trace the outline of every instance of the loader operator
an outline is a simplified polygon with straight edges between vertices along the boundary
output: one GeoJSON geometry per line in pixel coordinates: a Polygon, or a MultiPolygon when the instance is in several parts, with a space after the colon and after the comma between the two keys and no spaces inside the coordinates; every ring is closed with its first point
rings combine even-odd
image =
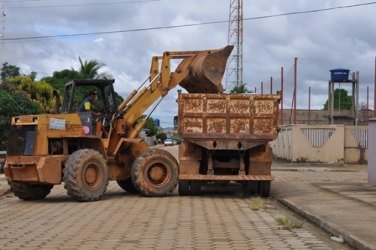
{"type": "Polygon", "coordinates": [[[93,109],[93,103],[97,96],[97,92],[95,91],[90,91],[88,95],[82,102],[79,109],[79,112],[84,113],[88,113],[91,117],[89,122],[84,122],[84,133],[87,134],[96,134],[96,129],[97,127],[100,131],[101,129],[101,124],[99,119],[101,114],[101,113],[93,109]],[[99,125],[96,124],[99,123],[99,125]]]}
{"type": "Polygon", "coordinates": [[[90,91],[88,97],[83,100],[80,106],[80,112],[91,112],[92,110],[92,104],[95,99],[97,95],[96,91],[90,91]]]}

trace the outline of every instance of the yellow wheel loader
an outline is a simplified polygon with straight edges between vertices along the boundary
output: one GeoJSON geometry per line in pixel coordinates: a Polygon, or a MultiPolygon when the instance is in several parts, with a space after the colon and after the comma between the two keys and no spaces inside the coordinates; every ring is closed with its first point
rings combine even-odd
{"type": "Polygon", "coordinates": [[[115,96],[113,86],[114,80],[74,80],[66,84],[62,106],[53,114],[33,115],[13,117],[4,173],[15,195],[24,200],[33,200],[46,198],[53,186],[63,182],[68,194],[78,201],[92,201],[100,199],[106,191],[109,180],[116,180],[123,189],[131,193],[138,192],[146,196],[165,196],[174,190],[178,182],[179,171],[176,159],[168,152],[158,149],[150,149],[143,139],[138,136],[147,119],[138,121],[140,116],[155,103],[159,103],[168,92],[179,84],[190,93],[223,93],[221,82],[227,61],[233,47],[228,46],[222,49],[201,51],[166,52],[161,56],[152,57],[150,74],[144,84],[137,90],[132,91],[119,106],[115,105],[115,96]],[[97,102],[103,120],[90,112],[80,112],[80,103],[85,95],[94,89],[97,93],[97,102]],[[170,70],[171,60],[181,60],[174,72],[170,70]]]}

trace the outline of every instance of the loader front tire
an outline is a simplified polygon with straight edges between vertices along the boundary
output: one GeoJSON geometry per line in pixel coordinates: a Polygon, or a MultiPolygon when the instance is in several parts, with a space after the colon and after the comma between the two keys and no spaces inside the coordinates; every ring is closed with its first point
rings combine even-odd
{"type": "Polygon", "coordinates": [[[93,201],[98,200],[102,197],[106,190],[108,185],[108,167],[104,158],[99,152],[91,149],[80,149],[71,154],[65,164],[63,175],[64,187],[67,191],[68,195],[79,201],[93,201]]]}
{"type": "Polygon", "coordinates": [[[23,200],[30,200],[28,201],[35,200],[40,200],[45,198],[50,192],[53,187],[53,185],[33,184],[32,184],[17,182],[12,181],[10,184],[11,191],[15,194],[14,195],[23,200]]]}
{"type": "Polygon", "coordinates": [[[129,179],[121,180],[117,180],[118,185],[124,190],[129,193],[133,194],[137,194],[138,192],[138,191],[132,181],[131,177],[127,178],[129,179]]]}
{"type": "Polygon", "coordinates": [[[178,181],[178,164],[175,158],[171,154],[166,151],[158,149],[151,149],[140,154],[136,159],[132,165],[132,180],[140,194],[151,197],[164,196],[172,192],[176,188],[178,181]]]}

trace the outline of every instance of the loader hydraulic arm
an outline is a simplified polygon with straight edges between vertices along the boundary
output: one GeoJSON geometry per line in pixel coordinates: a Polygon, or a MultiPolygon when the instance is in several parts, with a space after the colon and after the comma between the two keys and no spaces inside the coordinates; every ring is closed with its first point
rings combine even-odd
{"type": "Polygon", "coordinates": [[[162,56],[156,56],[152,58],[150,74],[147,80],[151,83],[146,87],[141,86],[138,90],[132,91],[130,95],[119,105],[117,118],[114,122],[114,127],[111,136],[109,143],[113,144],[113,140],[117,141],[115,138],[125,137],[131,139],[136,137],[145,123],[146,119],[133,127],[140,116],[160,98],[163,98],[168,92],[179,84],[190,93],[223,93],[223,88],[221,82],[226,66],[227,59],[231,53],[233,46],[228,46],[224,48],[215,50],[197,51],[164,52],[162,56]],[[176,59],[182,60],[174,72],[171,72],[170,65],[171,61],[176,59]],[[112,135],[116,132],[116,136],[112,135]]]}

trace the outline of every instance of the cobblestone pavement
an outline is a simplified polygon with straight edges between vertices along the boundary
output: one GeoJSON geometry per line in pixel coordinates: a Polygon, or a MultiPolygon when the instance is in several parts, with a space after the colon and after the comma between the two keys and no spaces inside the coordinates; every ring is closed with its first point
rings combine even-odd
{"type": "Polygon", "coordinates": [[[335,236],[339,236],[348,244],[358,249],[376,249],[376,242],[374,234],[375,230],[376,214],[375,210],[376,202],[376,188],[368,184],[368,170],[367,165],[359,165],[329,166],[314,164],[292,164],[277,162],[273,162],[273,173],[276,177],[276,181],[273,182],[272,189],[272,195],[284,204],[293,210],[321,227],[335,236]]]}
{"type": "Polygon", "coordinates": [[[251,202],[250,198],[240,198],[235,194],[211,194],[200,197],[180,197],[175,194],[162,198],[147,198],[136,195],[129,195],[117,187],[116,183],[112,182],[103,200],[95,202],[85,203],[76,202],[67,196],[62,186],[55,186],[52,192],[45,200],[36,202],[25,202],[9,194],[0,199],[0,225],[1,229],[0,240],[0,249],[155,249],[332,249],[337,247],[330,242],[323,240],[304,225],[303,228],[290,231],[281,229],[274,217],[288,212],[272,199],[268,200],[268,208],[263,210],[255,211],[250,208],[251,202]]]}
{"type": "MultiPolygon", "coordinates": [[[[45,200],[30,202],[22,201],[10,194],[0,197],[0,249],[4,250],[9,249],[350,249],[346,246],[330,241],[329,236],[307,222],[300,229],[284,230],[276,223],[275,216],[292,214],[286,209],[273,199],[265,199],[268,208],[256,211],[251,210],[251,198],[241,198],[238,192],[228,193],[207,193],[199,197],[179,197],[176,191],[171,196],[160,198],[149,198],[128,194],[120,189],[115,182],[110,182],[109,188],[103,200],[88,203],[76,202],[68,196],[62,185],[55,186],[50,194],[45,200]]],[[[292,180],[310,178],[293,171],[283,171],[277,170],[276,175],[283,180],[292,180]]]]}

